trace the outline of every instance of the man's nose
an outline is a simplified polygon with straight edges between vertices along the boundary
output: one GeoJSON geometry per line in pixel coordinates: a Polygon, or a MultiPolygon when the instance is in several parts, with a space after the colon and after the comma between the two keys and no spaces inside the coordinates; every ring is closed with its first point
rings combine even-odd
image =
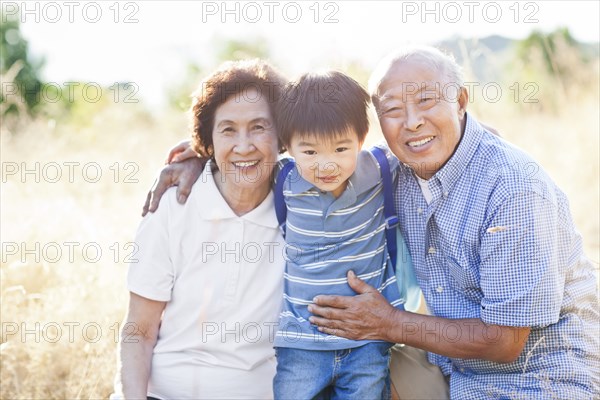
{"type": "Polygon", "coordinates": [[[412,131],[416,131],[424,124],[423,119],[423,115],[421,111],[417,106],[413,104],[409,104],[406,108],[406,116],[405,123],[406,129],[412,131]]]}

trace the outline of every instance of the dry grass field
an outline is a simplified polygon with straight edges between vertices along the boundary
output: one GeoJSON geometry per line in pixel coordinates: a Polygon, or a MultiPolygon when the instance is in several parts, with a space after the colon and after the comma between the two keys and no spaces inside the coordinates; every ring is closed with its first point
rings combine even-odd
{"type": "MultiPolygon", "coordinates": [[[[124,283],[128,258],[132,253],[131,244],[146,193],[170,146],[186,136],[187,117],[174,111],[160,115],[142,112],[138,105],[114,104],[88,114],[82,119],[67,118],[60,123],[42,117],[21,127],[17,133],[0,135],[2,164],[1,221],[2,261],[0,265],[1,279],[1,399],[86,399],[105,398],[110,394],[114,372],[118,329],[124,314],[127,298],[124,283]]],[[[587,254],[598,265],[600,247],[599,150],[599,101],[596,80],[585,95],[560,99],[552,110],[538,110],[509,104],[474,103],[471,108],[479,118],[498,129],[506,139],[525,149],[547,170],[568,195],[576,223],[583,236],[587,254]]],[[[376,141],[379,134],[375,127],[369,140],[376,141]]]]}

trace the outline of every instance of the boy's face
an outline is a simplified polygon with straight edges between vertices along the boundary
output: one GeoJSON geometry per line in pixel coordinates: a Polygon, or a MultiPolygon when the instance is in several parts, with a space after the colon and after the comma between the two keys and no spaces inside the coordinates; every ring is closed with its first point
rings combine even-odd
{"type": "Polygon", "coordinates": [[[358,134],[352,130],[342,133],[331,134],[330,140],[324,140],[318,136],[293,134],[288,151],[295,159],[297,167],[302,177],[322,191],[331,192],[334,197],[339,197],[346,188],[348,179],[355,172],[358,156],[362,143],[358,138],[358,134]]]}

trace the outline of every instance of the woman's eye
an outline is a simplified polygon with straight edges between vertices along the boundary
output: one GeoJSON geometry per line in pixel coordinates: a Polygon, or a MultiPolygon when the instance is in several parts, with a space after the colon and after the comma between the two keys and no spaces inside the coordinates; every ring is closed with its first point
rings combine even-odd
{"type": "Polygon", "coordinates": [[[266,128],[262,125],[254,125],[252,129],[254,130],[258,130],[261,131],[265,129],[266,128]]]}
{"type": "Polygon", "coordinates": [[[226,127],[224,128],[223,128],[221,132],[225,134],[234,132],[234,129],[231,127],[226,127]]]}

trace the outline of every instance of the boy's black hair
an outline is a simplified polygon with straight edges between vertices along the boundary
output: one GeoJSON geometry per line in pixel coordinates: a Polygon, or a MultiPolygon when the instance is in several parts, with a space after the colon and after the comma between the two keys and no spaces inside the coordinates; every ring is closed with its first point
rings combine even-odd
{"type": "Polygon", "coordinates": [[[340,72],[332,71],[318,74],[311,73],[302,75],[298,80],[288,83],[282,93],[280,100],[275,108],[275,118],[279,138],[284,146],[289,146],[293,135],[310,136],[328,141],[333,139],[332,135],[344,133],[353,130],[357,133],[359,141],[363,141],[368,131],[369,125],[367,110],[369,101],[369,96],[367,92],[360,84],[350,77],[340,72]]]}

